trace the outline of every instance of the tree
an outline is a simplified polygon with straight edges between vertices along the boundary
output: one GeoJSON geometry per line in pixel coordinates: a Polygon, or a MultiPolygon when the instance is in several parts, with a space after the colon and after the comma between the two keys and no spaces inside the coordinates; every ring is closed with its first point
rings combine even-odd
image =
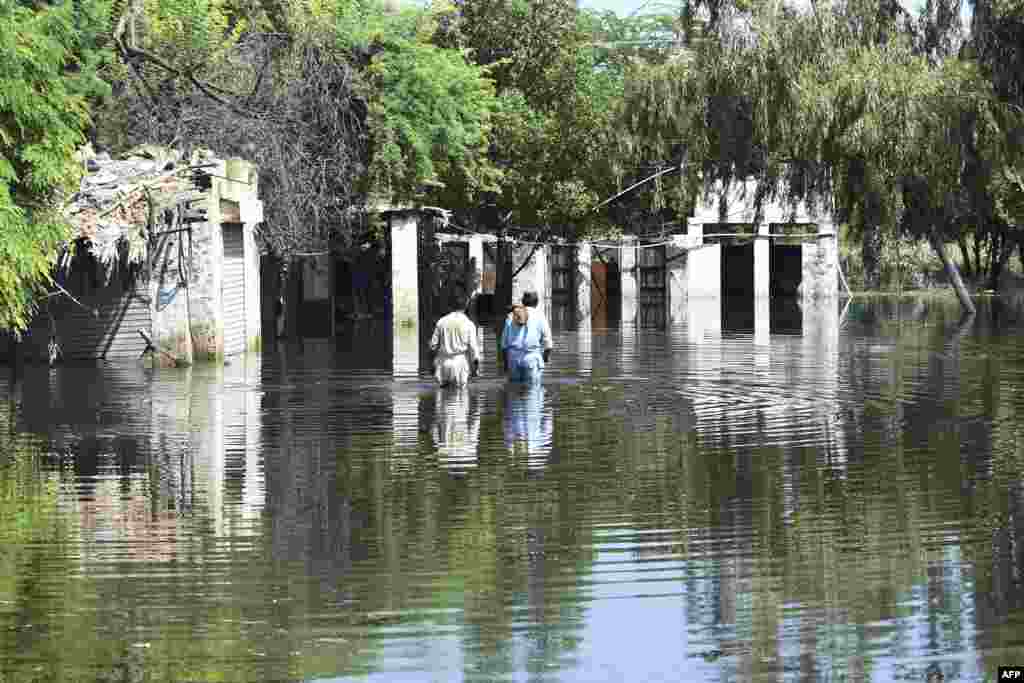
{"type": "Polygon", "coordinates": [[[103,92],[105,86],[96,75],[103,62],[103,52],[98,46],[96,28],[102,20],[103,6],[93,2],[67,2],[27,6],[13,0],[0,0],[0,328],[20,332],[28,327],[38,297],[50,282],[50,273],[59,249],[70,237],[70,228],[59,212],[59,201],[72,189],[79,175],[74,155],[90,122],[88,99],[103,92]]]}
{"type": "Polygon", "coordinates": [[[156,0],[148,5],[138,45],[118,34],[127,85],[120,100],[111,103],[111,127],[128,129],[128,142],[157,142],[184,147],[206,147],[253,160],[259,166],[266,205],[266,218],[259,235],[272,254],[287,264],[295,256],[361,242],[366,233],[365,205],[370,196],[388,201],[423,200],[423,188],[457,169],[484,185],[489,171],[483,160],[493,93],[483,70],[468,63],[460,52],[428,44],[434,11],[427,9],[387,15],[379,4],[357,0],[312,5],[260,5],[242,10],[221,0],[156,0]],[[286,29],[284,36],[270,28],[286,29]]]}
{"type": "Polygon", "coordinates": [[[756,204],[772,196],[792,204],[798,200],[834,202],[840,218],[865,230],[884,225],[913,237],[927,237],[942,259],[965,309],[974,307],[942,245],[969,202],[962,189],[972,182],[988,188],[987,176],[973,172],[981,167],[999,168],[1006,158],[1005,136],[1016,127],[1014,115],[998,102],[977,69],[955,58],[934,58],[916,49],[908,31],[899,32],[890,13],[869,3],[847,2],[798,13],[755,6],[738,21],[736,8],[726,17],[724,4],[717,9],[736,28],[708,34],[694,49],[693,58],[642,71],[627,96],[627,122],[639,149],[668,156],[670,139],[686,139],[686,155],[693,161],[686,188],[690,197],[718,181],[754,176],[758,182],[756,204]]]}

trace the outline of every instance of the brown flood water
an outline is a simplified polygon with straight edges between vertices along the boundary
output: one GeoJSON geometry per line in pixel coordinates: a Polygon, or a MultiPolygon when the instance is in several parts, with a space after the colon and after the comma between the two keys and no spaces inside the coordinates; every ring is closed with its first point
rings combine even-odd
{"type": "MultiPolygon", "coordinates": [[[[332,342],[319,340],[235,359],[227,366],[153,371],[132,367],[26,367],[19,378],[0,373],[0,682],[49,681],[922,681],[936,669],[949,681],[995,680],[996,667],[1024,662],[1024,306],[989,300],[968,324],[944,301],[854,301],[849,308],[773,309],[771,329],[753,329],[754,312],[692,307],[689,324],[662,329],[555,330],[556,351],[542,387],[511,387],[498,379],[493,354],[485,360],[485,377],[464,392],[436,391],[413,351],[394,359],[386,327],[368,322],[332,342]]],[[[485,328],[485,350],[494,350],[493,333],[485,328]]]]}

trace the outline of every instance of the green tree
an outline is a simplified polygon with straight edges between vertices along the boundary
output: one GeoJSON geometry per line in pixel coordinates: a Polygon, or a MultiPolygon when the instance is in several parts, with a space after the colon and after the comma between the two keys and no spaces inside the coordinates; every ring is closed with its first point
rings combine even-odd
{"type": "Polygon", "coordinates": [[[98,46],[96,27],[103,22],[103,5],[89,2],[65,2],[27,6],[13,0],[0,0],[0,328],[20,332],[29,325],[37,297],[50,281],[50,272],[60,246],[70,238],[69,225],[63,220],[58,207],[61,197],[72,189],[79,173],[73,156],[90,123],[88,99],[103,92],[104,86],[96,75],[103,62],[103,53],[98,46]]]}
{"type": "Polygon", "coordinates": [[[878,249],[871,232],[880,227],[912,237],[926,237],[940,256],[966,310],[974,307],[943,244],[990,182],[978,167],[1000,168],[1008,159],[1007,135],[1014,131],[1016,118],[997,98],[976,67],[958,58],[925,53],[914,44],[910,30],[902,30],[888,10],[869,3],[848,2],[800,14],[757,5],[745,11],[723,5],[718,33],[705,25],[704,40],[694,45],[692,58],[642,70],[627,94],[626,120],[639,149],[668,156],[670,140],[684,138],[691,169],[685,180],[689,197],[717,182],[752,177],[758,179],[757,203],[773,197],[793,203],[797,200],[834,202],[840,219],[862,230],[868,253],[878,249]],[[744,22],[726,21],[742,12],[744,22]],[[972,181],[980,188],[968,193],[972,181]]]}

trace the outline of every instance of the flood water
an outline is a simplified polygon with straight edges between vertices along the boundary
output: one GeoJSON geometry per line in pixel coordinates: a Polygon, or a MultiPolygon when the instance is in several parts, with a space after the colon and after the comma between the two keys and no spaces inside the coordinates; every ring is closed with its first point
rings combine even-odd
{"type": "Polygon", "coordinates": [[[485,328],[485,376],[465,392],[440,392],[417,366],[422,354],[370,322],[341,336],[239,358],[226,366],[152,371],[133,367],[27,367],[16,380],[4,371],[0,383],[0,681],[921,681],[938,669],[948,681],[995,680],[996,666],[1024,663],[1024,313],[1018,304],[985,302],[974,320],[961,322],[956,305],[935,301],[854,302],[847,308],[777,309],[742,315],[694,303],[685,324],[662,329],[556,330],[554,355],[541,387],[507,387],[496,375],[493,333],[485,328]]]}

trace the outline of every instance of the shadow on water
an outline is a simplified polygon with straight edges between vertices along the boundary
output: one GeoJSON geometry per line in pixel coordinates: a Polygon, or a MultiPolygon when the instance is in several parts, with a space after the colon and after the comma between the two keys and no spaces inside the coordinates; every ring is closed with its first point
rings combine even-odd
{"type": "MultiPolygon", "coordinates": [[[[132,367],[26,367],[20,377],[0,379],[0,679],[21,681],[228,680],[244,681],[597,680],[920,680],[937,669],[949,680],[982,680],[1001,665],[1024,661],[1024,459],[1019,448],[1024,372],[1020,302],[985,300],[972,320],[939,299],[914,299],[744,308],[740,314],[695,298],[679,322],[648,330],[635,325],[555,330],[555,352],[541,385],[507,385],[489,353],[481,380],[457,391],[434,388],[422,356],[421,330],[403,337],[373,324],[231,360],[229,365],[150,371],[132,367]]],[[[483,326],[484,353],[496,345],[493,328],[483,326]]]]}

